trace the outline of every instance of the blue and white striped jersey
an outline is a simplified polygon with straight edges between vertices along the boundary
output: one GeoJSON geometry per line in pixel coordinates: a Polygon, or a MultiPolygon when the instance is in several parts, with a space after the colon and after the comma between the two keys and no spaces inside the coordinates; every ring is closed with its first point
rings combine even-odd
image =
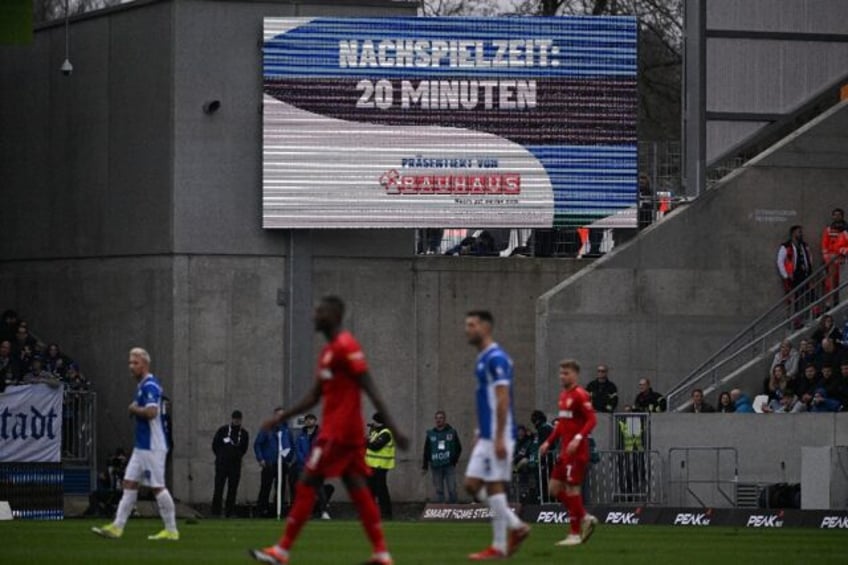
{"type": "Polygon", "coordinates": [[[135,442],[135,448],[154,451],[167,451],[167,443],[163,426],[162,389],[160,384],[154,375],[148,374],[138,385],[135,401],[139,407],[155,405],[158,411],[157,416],[150,420],[136,415],[135,442]]]}
{"type": "Polygon", "coordinates": [[[493,440],[497,424],[496,417],[497,400],[495,390],[497,386],[507,386],[510,400],[505,428],[507,439],[515,439],[515,433],[513,406],[513,361],[498,344],[494,343],[479,354],[475,370],[477,382],[476,401],[477,405],[479,438],[493,440]]]}

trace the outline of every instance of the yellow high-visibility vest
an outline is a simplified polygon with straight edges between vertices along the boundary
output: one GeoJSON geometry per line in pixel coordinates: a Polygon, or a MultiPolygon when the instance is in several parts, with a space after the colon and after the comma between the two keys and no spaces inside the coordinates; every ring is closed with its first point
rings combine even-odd
{"type": "Polygon", "coordinates": [[[366,463],[369,467],[389,470],[395,468],[395,459],[396,449],[394,439],[391,432],[387,427],[380,430],[371,432],[369,439],[369,443],[373,441],[382,434],[389,434],[389,441],[383,448],[378,451],[367,449],[366,454],[366,463]]]}

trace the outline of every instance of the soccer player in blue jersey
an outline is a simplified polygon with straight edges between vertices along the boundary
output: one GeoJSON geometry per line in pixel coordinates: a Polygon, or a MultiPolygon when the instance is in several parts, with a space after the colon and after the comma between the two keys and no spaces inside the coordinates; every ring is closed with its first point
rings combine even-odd
{"type": "Polygon", "coordinates": [[[113,522],[105,526],[91,528],[94,533],[103,537],[115,539],[122,537],[124,527],[136,503],[139,487],[142,483],[152,488],[166,529],[154,535],[148,536],[148,540],[159,540],[174,541],[179,540],[179,533],[176,527],[175,510],[174,502],[164,483],[165,466],[168,449],[163,424],[162,397],[162,389],[157,379],[149,370],[151,360],[148,352],[140,348],[133,348],[129,354],[129,368],[138,385],[134,401],[129,406],[129,413],[135,420],[135,446],[125,471],[123,483],[123,493],[113,522]]]}
{"type": "Polygon", "coordinates": [[[515,441],[515,427],[512,402],[513,372],[513,362],[506,352],[492,338],[494,319],[489,311],[477,310],[468,313],[465,320],[465,331],[469,344],[475,347],[479,353],[476,364],[476,406],[478,418],[477,437],[466,472],[465,486],[467,491],[479,501],[487,503],[492,513],[493,539],[491,546],[480,552],[469,555],[471,561],[499,560],[514,554],[530,532],[529,526],[521,521],[508,505],[506,495],[506,487],[511,478],[513,452],[515,441]]]}

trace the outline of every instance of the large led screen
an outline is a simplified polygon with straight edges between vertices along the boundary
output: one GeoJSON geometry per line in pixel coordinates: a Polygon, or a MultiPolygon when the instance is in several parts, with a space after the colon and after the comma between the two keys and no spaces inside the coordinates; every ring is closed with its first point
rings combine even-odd
{"type": "Polygon", "coordinates": [[[586,225],[635,207],[637,195],[636,84],[637,62],[637,21],[627,17],[407,18],[266,18],[264,24],[263,79],[263,225],[267,228],[540,227],[586,225]]]}

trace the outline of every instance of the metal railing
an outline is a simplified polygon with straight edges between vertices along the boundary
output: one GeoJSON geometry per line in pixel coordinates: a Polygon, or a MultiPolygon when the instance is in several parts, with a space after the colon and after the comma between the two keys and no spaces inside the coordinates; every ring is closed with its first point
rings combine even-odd
{"type": "Polygon", "coordinates": [[[86,465],[94,463],[96,455],[96,393],[90,391],[66,390],[63,399],[62,454],[62,462],[79,465],[86,465]]]}
{"type": "Polygon", "coordinates": [[[808,323],[816,319],[827,311],[832,314],[838,307],[840,293],[848,286],[848,280],[843,276],[839,285],[829,290],[826,283],[831,279],[830,265],[824,264],[815,270],[807,279],[785,294],[766,311],[738,333],[713,355],[697,367],[667,394],[669,409],[679,411],[687,406],[691,392],[697,388],[712,390],[727,377],[754,365],[767,353],[775,353],[781,340],[805,328],[808,323]]]}
{"type": "Polygon", "coordinates": [[[699,507],[710,507],[718,505],[705,499],[708,494],[715,500],[726,502],[732,507],[738,507],[737,491],[738,479],[738,451],[731,447],[681,447],[669,449],[668,462],[668,482],[669,490],[677,490],[679,506],[690,507],[693,499],[699,507]],[[707,464],[699,457],[695,478],[693,477],[693,454],[705,456],[712,460],[707,464]],[[703,486],[707,492],[698,489],[703,486]]]}

